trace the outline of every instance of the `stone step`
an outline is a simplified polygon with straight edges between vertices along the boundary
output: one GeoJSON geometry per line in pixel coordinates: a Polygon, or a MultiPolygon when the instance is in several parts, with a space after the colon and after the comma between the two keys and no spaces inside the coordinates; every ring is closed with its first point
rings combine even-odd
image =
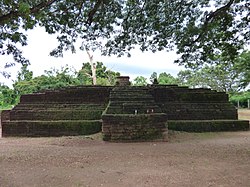
{"type": "Polygon", "coordinates": [[[24,121],[6,121],[2,123],[3,137],[10,136],[59,136],[68,135],[66,136],[75,135],[87,135],[96,133],[101,131],[101,128],[102,124],[101,120],[71,120],[49,121],[31,121],[28,120],[24,121]]]}
{"type": "Polygon", "coordinates": [[[116,107],[110,106],[106,111],[107,114],[145,114],[156,113],[160,113],[162,112],[160,108],[156,106],[131,106],[127,107],[121,106],[117,107],[116,105],[116,107]]]}
{"type": "Polygon", "coordinates": [[[167,112],[169,111],[161,110],[166,113],[168,117],[168,119],[173,120],[178,120],[176,119],[183,120],[202,120],[202,119],[206,120],[211,119],[211,120],[224,119],[230,119],[232,120],[237,119],[237,114],[233,111],[221,111],[221,112],[201,110],[196,112],[192,111],[182,111],[184,110],[171,111],[167,112]]]}
{"type": "Polygon", "coordinates": [[[218,109],[222,109],[226,108],[233,109],[231,108],[235,109],[232,104],[227,102],[228,103],[187,103],[183,102],[181,103],[175,102],[166,102],[162,103],[158,103],[156,104],[162,108],[165,108],[171,110],[183,108],[181,109],[191,109],[189,110],[196,109],[211,109],[215,110],[218,109]]]}
{"type": "Polygon", "coordinates": [[[97,120],[101,119],[101,117],[103,110],[98,109],[94,110],[68,110],[70,109],[64,110],[66,109],[61,110],[55,109],[57,110],[15,110],[10,112],[10,120],[39,120],[43,121],[58,120],[97,120]]]}
{"type": "Polygon", "coordinates": [[[140,102],[142,101],[146,103],[147,102],[154,102],[154,99],[150,97],[140,97],[136,98],[132,97],[122,97],[120,98],[110,98],[110,101],[115,102],[115,101],[120,102],[125,102],[123,103],[128,102],[140,102]]]}
{"type": "Polygon", "coordinates": [[[137,105],[142,105],[149,106],[147,105],[153,106],[151,105],[155,106],[155,104],[154,100],[149,100],[145,102],[146,101],[143,100],[139,101],[110,101],[110,104],[108,105],[113,106],[123,106],[126,102],[126,104],[137,105]]]}
{"type": "Polygon", "coordinates": [[[167,123],[168,129],[173,130],[179,131],[194,132],[207,132],[226,131],[248,131],[249,129],[249,121],[245,120],[168,120],[167,123]]]}
{"type": "Polygon", "coordinates": [[[80,104],[76,104],[58,103],[46,103],[42,104],[36,103],[32,103],[34,104],[19,104],[14,107],[14,110],[37,109],[45,109],[43,110],[52,109],[97,109],[95,108],[101,109],[105,109],[106,107],[105,105],[95,104],[83,104],[85,103],[80,104]]]}
{"type": "Polygon", "coordinates": [[[141,86],[126,86],[124,87],[115,87],[112,89],[112,93],[114,91],[148,91],[149,89],[149,88],[141,86]]]}
{"type": "Polygon", "coordinates": [[[110,95],[110,99],[112,97],[119,97],[117,98],[126,97],[154,97],[152,95],[143,93],[114,93],[116,94],[111,93],[110,95]]]}

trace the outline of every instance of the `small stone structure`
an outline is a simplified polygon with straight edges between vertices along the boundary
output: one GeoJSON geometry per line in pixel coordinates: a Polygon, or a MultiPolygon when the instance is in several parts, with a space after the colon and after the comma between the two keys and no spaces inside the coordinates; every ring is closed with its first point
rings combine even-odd
{"type": "Polygon", "coordinates": [[[130,85],[129,76],[120,76],[118,77],[117,78],[116,85],[119,86],[129,86],[130,85]]]}
{"type": "Polygon", "coordinates": [[[4,137],[9,136],[48,136],[79,135],[90,134],[102,131],[104,140],[111,141],[133,141],[158,140],[166,140],[168,129],[197,132],[212,131],[224,131],[249,130],[249,122],[245,120],[238,120],[237,111],[233,105],[228,102],[228,95],[222,92],[218,92],[208,89],[190,89],[187,87],[180,87],[176,85],[153,85],[137,87],[129,86],[129,77],[118,77],[119,86],[90,86],[70,87],[63,89],[59,89],[24,95],[21,96],[20,103],[11,110],[2,112],[1,117],[2,133],[4,137]]]}

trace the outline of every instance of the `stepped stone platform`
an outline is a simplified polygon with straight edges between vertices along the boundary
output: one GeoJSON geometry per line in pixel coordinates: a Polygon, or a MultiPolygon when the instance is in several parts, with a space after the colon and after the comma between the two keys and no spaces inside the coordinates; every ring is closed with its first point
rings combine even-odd
{"type": "Polygon", "coordinates": [[[102,124],[101,117],[103,111],[104,111],[109,100],[109,94],[112,87],[85,86],[83,87],[73,87],[51,91],[46,91],[39,93],[30,94],[21,96],[20,103],[11,110],[2,112],[1,125],[2,123],[2,136],[52,136],[75,135],[93,134],[101,131],[102,124]]]}
{"type": "MultiPolygon", "coordinates": [[[[238,120],[237,111],[234,106],[229,103],[227,94],[207,89],[190,89],[186,87],[180,87],[176,85],[153,85],[138,87],[131,86],[121,78],[118,86],[90,86],[70,87],[63,89],[54,90],[24,95],[21,96],[20,103],[11,110],[2,111],[1,118],[2,133],[3,137],[10,136],[52,136],[75,135],[82,135],[91,134],[102,131],[104,140],[109,141],[136,141],[159,140],[167,140],[167,135],[168,129],[193,132],[249,130],[249,121],[243,120],[238,120]]],[[[127,81],[129,77],[125,77],[127,81]]]]}
{"type": "Polygon", "coordinates": [[[155,102],[153,96],[149,92],[149,88],[133,87],[117,87],[111,90],[109,99],[109,103],[105,111],[102,116],[103,125],[102,128],[103,136],[104,140],[113,141],[121,140],[126,141],[131,141],[152,140],[156,139],[165,140],[167,139],[167,131],[166,122],[167,118],[166,114],[162,112],[160,108],[155,102]]]}

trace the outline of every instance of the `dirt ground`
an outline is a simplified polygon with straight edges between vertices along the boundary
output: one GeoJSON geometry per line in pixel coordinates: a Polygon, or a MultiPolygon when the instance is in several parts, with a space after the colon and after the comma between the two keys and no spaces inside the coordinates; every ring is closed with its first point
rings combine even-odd
{"type": "Polygon", "coordinates": [[[205,133],[197,134],[189,133],[171,132],[170,138],[169,142],[118,143],[110,143],[101,141],[100,134],[88,137],[35,138],[4,138],[0,139],[0,187],[58,186],[63,186],[67,187],[74,186],[105,186],[109,187],[116,186],[149,186],[197,186],[250,187],[250,131],[246,132],[212,133],[205,133]]]}
{"type": "Polygon", "coordinates": [[[238,118],[244,120],[250,120],[250,109],[238,109],[238,118]]]}
{"type": "MultiPolygon", "coordinates": [[[[175,187],[185,186],[196,187],[216,186],[227,187],[250,187],[250,131],[243,132],[211,133],[183,133],[170,131],[169,137],[169,142],[116,143],[102,142],[100,133],[92,136],[86,136],[50,138],[0,138],[0,187],[25,187],[46,186],[75,187],[86,186],[95,187],[99,186],[114,187],[118,186],[121,187],[142,187],[162,186],[175,187]]],[[[249,119],[248,113],[243,112],[245,117],[249,119]]]]}

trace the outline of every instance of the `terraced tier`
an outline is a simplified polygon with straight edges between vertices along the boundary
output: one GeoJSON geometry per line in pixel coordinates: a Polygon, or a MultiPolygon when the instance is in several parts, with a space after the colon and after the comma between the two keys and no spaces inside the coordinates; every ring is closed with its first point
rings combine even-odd
{"type": "Polygon", "coordinates": [[[227,119],[236,120],[238,117],[236,108],[231,104],[229,103],[227,94],[222,92],[217,92],[213,90],[207,89],[191,89],[184,87],[176,87],[178,88],[160,86],[162,87],[153,87],[150,91],[154,98],[157,104],[167,116],[168,120],[222,120],[227,119]]]}
{"type": "Polygon", "coordinates": [[[42,93],[35,93],[21,96],[21,102],[10,111],[3,112],[2,125],[3,136],[51,136],[74,135],[92,134],[101,131],[101,116],[106,107],[108,100],[110,87],[74,87],[72,88],[68,88],[50,91],[46,91],[42,93]]]}
{"type": "Polygon", "coordinates": [[[3,134],[1,134],[5,137],[10,136],[27,136],[31,137],[38,136],[63,136],[84,135],[93,134],[101,131],[101,128],[102,124],[101,120],[68,120],[46,121],[24,120],[20,120],[18,121],[6,121],[2,122],[2,130],[3,134]]]}

